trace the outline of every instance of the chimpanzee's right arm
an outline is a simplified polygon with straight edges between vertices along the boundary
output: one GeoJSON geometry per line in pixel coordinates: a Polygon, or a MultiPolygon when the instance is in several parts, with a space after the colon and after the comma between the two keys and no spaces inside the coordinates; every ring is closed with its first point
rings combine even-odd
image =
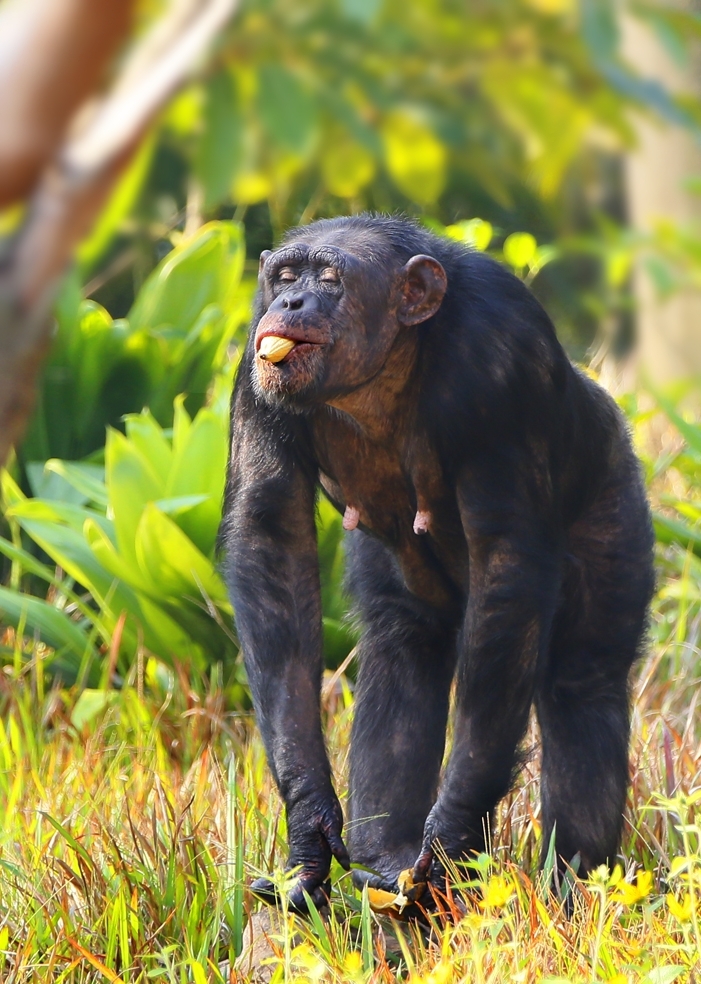
{"type": "MultiPolygon", "coordinates": [[[[320,589],[314,511],[314,471],[304,456],[303,422],[258,402],[252,389],[248,359],[243,359],[232,403],[232,442],[223,526],[227,579],[257,718],[271,769],[286,806],[290,856],[289,867],[301,866],[301,875],[289,898],[294,908],[305,909],[304,890],[319,904],[323,904],[332,853],[348,869],[348,854],[342,839],[343,814],[334,790],[322,733],[320,713],[320,691],[323,666],[320,589]]],[[[263,878],[253,886],[259,894],[274,896],[272,884],[263,878]]]]}

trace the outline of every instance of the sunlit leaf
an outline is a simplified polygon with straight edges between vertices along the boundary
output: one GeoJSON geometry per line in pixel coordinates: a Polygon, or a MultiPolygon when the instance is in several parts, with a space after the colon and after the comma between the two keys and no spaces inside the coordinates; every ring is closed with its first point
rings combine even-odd
{"type": "Polygon", "coordinates": [[[408,109],[397,109],[387,114],[382,129],[387,169],[400,190],[417,203],[427,205],[434,203],[439,197],[445,186],[447,157],[446,148],[418,112],[408,109]]]}
{"type": "Polygon", "coordinates": [[[321,164],[324,181],[330,193],[342,197],[353,197],[373,179],[375,172],[375,160],[372,154],[363,146],[353,141],[344,140],[339,142],[330,143],[325,149],[322,158],[321,164]]]}
{"type": "Polygon", "coordinates": [[[518,232],[510,235],[505,241],[503,247],[504,258],[514,269],[519,270],[526,268],[535,257],[537,248],[537,242],[534,236],[526,232],[518,232]]]}

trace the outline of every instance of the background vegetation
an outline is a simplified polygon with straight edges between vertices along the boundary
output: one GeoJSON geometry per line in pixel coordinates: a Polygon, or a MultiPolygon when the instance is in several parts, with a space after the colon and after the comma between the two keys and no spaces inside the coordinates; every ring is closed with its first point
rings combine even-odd
{"type": "MultiPolygon", "coordinates": [[[[249,316],[258,257],[290,224],[366,208],[411,213],[440,233],[488,250],[530,284],[553,316],[569,353],[615,387],[642,457],[655,511],[658,575],[649,650],[636,675],[631,795],[620,869],[598,874],[577,892],[573,920],[563,914],[564,887],[538,872],[537,732],[528,737],[533,753],[495,825],[492,854],[475,864],[466,912],[428,938],[378,924],[338,870],[330,923],[282,921],[272,927],[267,974],[308,981],[637,981],[661,984],[698,978],[701,941],[699,638],[701,603],[701,434],[694,381],[661,381],[639,373],[634,388],[619,381],[635,356],[636,278],[644,270],[660,300],[697,288],[701,277],[700,231],[663,215],[647,229],[626,222],[626,166],[636,149],[641,118],[696,138],[701,114],[699,99],[639,73],[623,58],[617,12],[606,0],[506,0],[479,3],[379,0],[247,0],[198,79],[177,95],[145,139],[66,276],[56,308],[56,331],[31,425],[2,479],[0,697],[0,977],[10,981],[221,981],[252,975],[245,962],[235,971],[252,902],[243,887],[252,874],[284,859],[285,828],[253,726],[230,604],[218,569],[216,543],[227,450],[227,403],[249,316]]],[[[346,616],[340,519],[322,499],[318,514],[327,673],[323,698],[330,747],[342,793],[352,702],[354,628],[346,616]]],[[[628,14],[647,26],[682,66],[694,58],[701,20],[676,6],[640,3],[628,14]]],[[[165,3],[142,2],[137,34],[158,16],[165,3]]],[[[0,212],[0,235],[12,233],[21,213],[0,212]]],[[[700,172],[685,187],[697,195],[700,172]]]]}

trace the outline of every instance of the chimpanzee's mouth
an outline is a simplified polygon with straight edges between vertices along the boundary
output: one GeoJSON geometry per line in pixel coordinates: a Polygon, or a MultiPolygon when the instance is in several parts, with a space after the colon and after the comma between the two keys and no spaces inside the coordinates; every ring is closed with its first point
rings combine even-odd
{"type": "Polygon", "coordinates": [[[311,342],[306,339],[296,339],[285,335],[265,334],[258,340],[257,355],[262,361],[274,364],[286,363],[292,356],[302,354],[318,347],[318,343],[311,342]]]}

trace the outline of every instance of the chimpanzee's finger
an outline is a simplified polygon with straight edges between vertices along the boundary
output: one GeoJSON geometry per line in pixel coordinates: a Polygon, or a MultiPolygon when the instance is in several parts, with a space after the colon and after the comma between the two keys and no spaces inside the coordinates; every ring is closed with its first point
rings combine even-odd
{"type": "Polygon", "coordinates": [[[302,875],[299,880],[288,896],[289,907],[298,914],[307,915],[309,910],[307,898],[310,898],[318,909],[328,905],[331,888],[330,880],[326,881],[321,885],[315,883],[315,877],[302,875]]]}
{"type": "Polygon", "coordinates": [[[266,877],[260,877],[253,882],[250,887],[251,892],[258,898],[269,905],[275,905],[279,904],[280,898],[279,893],[274,883],[266,877]]]}
{"type": "Polygon", "coordinates": [[[434,853],[432,847],[428,846],[423,848],[422,852],[415,863],[412,874],[412,878],[414,883],[424,882],[428,881],[430,870],[434,860],[434,853]]]}
{"type": "Polygon", "coordinates": [[[351,864],[348,850],[340,834],[334,830],[324,832],[328,845],[333,855],[347,872],[350,870],[351,864]]]}

